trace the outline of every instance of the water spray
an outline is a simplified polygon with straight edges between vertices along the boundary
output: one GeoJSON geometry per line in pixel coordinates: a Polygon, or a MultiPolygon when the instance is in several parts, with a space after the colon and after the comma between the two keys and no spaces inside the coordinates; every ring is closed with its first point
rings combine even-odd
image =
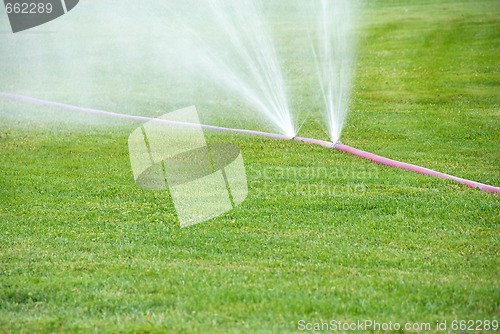
{"type": "Polygon", "coordinates": [[[275,139],[296,141],[314,145],[318,145],[330,149],[334,149],[360,157],[374,162],[386,166],[408,170],[413,172],[438,178],[448,179],[472,188],[478,189],[484,192],[495,193],[500,193],[500,187],[493,186],[461,178],[419,166],[390,159],[343,144],[339,142],[335,143],[323,140],[295,136],[291,137],[280,134],[251,130],[229,128],[202,124],[196,124],[184,122],[179,122],[142,116],[131,115],[112,112],[89,108],[75,106],[58,102],[50,101],[27,96],[0,92],[0,98],[38,105],[59,108],[64,110],[110,117],[141,122],[156,122],[175,126],[186,127],[198,127],[209,131],[230,132],[239,134],[263,137],[275,139]]]}

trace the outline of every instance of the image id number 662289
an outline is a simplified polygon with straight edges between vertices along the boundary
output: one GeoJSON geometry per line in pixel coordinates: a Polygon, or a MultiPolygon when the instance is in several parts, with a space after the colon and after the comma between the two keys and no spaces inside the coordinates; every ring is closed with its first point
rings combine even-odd
{"type": "Polygon", "coordinates": [[[7,14],[15,13],[13,14],[42,14],[46,13],[48,14],[52,13],[53,7],[52,3],[7,3],[5,6],[7,14]]]}

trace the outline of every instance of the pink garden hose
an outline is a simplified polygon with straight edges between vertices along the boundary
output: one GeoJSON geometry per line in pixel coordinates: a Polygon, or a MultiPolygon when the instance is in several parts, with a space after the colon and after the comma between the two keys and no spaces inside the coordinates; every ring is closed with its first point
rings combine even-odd
{"type": "Polygon", "coordinates": [[[293,137],[294,140],[311,144],[314,144],[329,148],[334,148],[341,151],[352,154],[359,157],[370,160],[376,163],[396,168],[408,170],[417,173],[450,180],[466,185],[471,188],[477,188],[482,191],[493,193],[500,193],[500,188],[461,178],[450,175],[419,166],[390,159],[371,153],[364,151],[340,143],[333,144],[330,142],[314,139],[298,137],[293,137]]]}
{"type": "Polygon", "coordinates": [[[21,95],[5,93],[0,93],[0,98],[12,100],[44,106],[55,107],[66,110],[93,114],[142,122],[148,122],[152,121],[176,126],[197,127],[213,131],[221,131],[286,140],[292,140],[321,146],[326,148],[335,149],[366,159],[370,160],[376,163],[396,168],[399,168],[434,177],[452,180],[461,184],[466,185],[471,188],[476,188],[485,192],[496,193],[500,193],[500,188],[457,177],[415,165],[390,159],[371,153],[367,152],[339,143],[334,144],[328,141],[299,137],[295,137],[291,138],[283,135],[251,130],[236,129],[200,124],[196,124],[171,121],[155,118],[123,114],[75,106],[21,95]]]}

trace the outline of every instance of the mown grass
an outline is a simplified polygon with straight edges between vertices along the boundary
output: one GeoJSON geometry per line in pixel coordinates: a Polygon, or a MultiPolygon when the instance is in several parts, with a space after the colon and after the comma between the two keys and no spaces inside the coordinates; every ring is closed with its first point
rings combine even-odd
{"type": "MultiPolygon", "coordinates": [[[[23,125],[7,115],[28,107],[2,102],[0,133],[0,329],[4,332],[98,332],[249,333],[296,332],[298,321],[352,321],[372,319],[382,322],[426,322],[434,325],[437,320],[499,319],[499,200],[496,195],[484,193],[454,183],[376,165],[342,153],[296,143],[207,132],[210,141],[232,142],[242,149],[248,176],[249,194],[244,204],[214,220],[181,230],[168,192],[143,190],[135,186],[128,163],[127,138],[136,125],[56,128],[48,122],[23,125]]],[[[499,9],[496,1],[372,1],[364,9],[352,110],[341,141],[348,144],[394,158],[486,183],[500,185],[498,85],[499,9]]],[[[312,121],[302,128],[303,135],[318,137],[325,136],[312,121]]],[[[147,109],[150,103],[136,94],[136,109],[147,109]]],[[[0,81],[1,90],[7,90],[14,75],[0,81]]],[[[50,112],[45,108],[35,108],[37,112],[50,112]]]]}

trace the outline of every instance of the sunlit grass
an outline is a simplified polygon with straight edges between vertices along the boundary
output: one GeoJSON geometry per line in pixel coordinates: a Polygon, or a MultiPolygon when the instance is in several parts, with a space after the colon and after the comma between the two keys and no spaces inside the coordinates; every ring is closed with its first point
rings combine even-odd
{"type": "MultiPolygon", "coordinates": [[[[143,190],[135,186],[129,164],[126,138],[137,125],[105,126],[55,126],[49,122],[29,121],[27,126],[6,114],[30,107],[0,101],[0,330],[6,332],[166,332],[203,333],[218,332],[253,333],[296,332],[299,319],[311,322],[335,320],[350,321],[373,319],[382,322],[426,322],[434,325],[437,320],[496,319],[499,313],[498,266],[500,201],[496,195],[484,193],[447,181],[384,167],[342,153],[299,143],[207,132],[208,141],[234,143],[242,150],[248,177],[249,195],[244,204],[216,219],[181,230],[168,192],[143,190]]],[[[344,143],[380,154],[493,185],[500,185],[498,85],[499,8],[495,1],[447,2],[413,2],[374,1],[364,10],[351,114],[341,139],[344,143]]],[[[142,101],[142,93],[129,98],[138,102],[126,112],[147,109],[161,102],[142,101]]],[[[326,136],[312,120],[303,127],[301,135],[316,137],[326,136]]],[[[0,80],[1,90],[6,90],[14,75],[0,80]]]]}

